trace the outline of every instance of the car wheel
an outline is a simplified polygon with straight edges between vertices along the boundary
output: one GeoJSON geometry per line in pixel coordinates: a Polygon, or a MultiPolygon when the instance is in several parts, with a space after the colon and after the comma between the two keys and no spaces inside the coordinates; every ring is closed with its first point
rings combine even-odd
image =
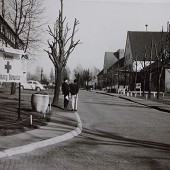
{"type": "Polygon", "coordinates": [[[41,90],[38,86],[36,89],[36,91],[40,91],[41,90]]]}

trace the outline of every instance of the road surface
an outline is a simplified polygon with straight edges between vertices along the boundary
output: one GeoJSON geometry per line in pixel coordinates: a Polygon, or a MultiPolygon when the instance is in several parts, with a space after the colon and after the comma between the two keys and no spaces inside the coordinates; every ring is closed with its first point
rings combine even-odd
{"type": "Polygon", "coordinates": [[[18,155],[0,160],[0,170],[166,170],[170,169],[170,114],[159,111],[116,97],[99,94],[93,92],[81,91],[79,95],[79,103],[78,112],[83,125],[83,132],[77,137],[70,140],[25,154],[18,155]]]}

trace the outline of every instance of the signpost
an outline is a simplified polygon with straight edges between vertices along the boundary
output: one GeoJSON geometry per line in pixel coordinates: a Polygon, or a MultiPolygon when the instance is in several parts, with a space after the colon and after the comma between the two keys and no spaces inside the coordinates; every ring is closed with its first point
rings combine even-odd
{"type": "Polygon", "coordinates": [[[4,47],[0,47],[0,82],[12,82],[19,83],[19,101],[18,116],[18,120],[21,120],[20,111],[21,92],[20,89],[21,76],[22,72],[21,65],[21,59],[22,55],[26,55],[25,54],[22,50],[18,50],[10,48],[4,47]]]}
{"type": "Polygon", "coordinates": [[[21,79],[21,56],[20,54],[16,54],[7,52],[1,50],[0,53],[0,81],[3,82],[14,82],[19,83],[21,79]]]}

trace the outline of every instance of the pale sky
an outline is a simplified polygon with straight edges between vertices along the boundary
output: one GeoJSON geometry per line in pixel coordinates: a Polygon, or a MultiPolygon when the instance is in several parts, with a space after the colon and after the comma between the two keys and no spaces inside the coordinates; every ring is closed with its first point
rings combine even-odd
{"type": "MultiPolygon", "coordinates": [[[[76,18],[80,21],[79,30],[76,37],[81,40],[82,44],[77,46],[74,51],[71,55],[68,61],[68,66],[72,71],[79,63],[85,68],[91,68],[95,66],[100,69],[103,69],[104,55],[105,52],[114,52],[120,49],[125,49],[125,45],[126,41],[127,31],[145,31],[146,29],[145,25],[148,24],[148,31],[160,31],[163,25],[165,32],[167,28],[167,22],[170,21],[170,0],[64,0],[64,14],[67,18],[67,22],[69,23],[69,27],[72,28],[73,24],[74,18],[76,18]]],[[[52,26],[58,15],[59,5],[60,0],[44,0],[46,9],[46,16],[50,26],[52,26]]],[[[49,72],[52,66],[51,62],[48,58],[48,55],[44,52],[40,53],[41,58],[38,62],[44,69],[45,72],[49,72]]],[[[44,46],[42,49],[47,48],[48,48],[44,46]]]]}

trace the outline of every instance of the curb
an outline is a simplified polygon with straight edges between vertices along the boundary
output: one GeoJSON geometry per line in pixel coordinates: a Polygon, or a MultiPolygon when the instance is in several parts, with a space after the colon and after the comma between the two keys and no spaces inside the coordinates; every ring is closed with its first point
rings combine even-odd
{"type": "Polygon", "coordinates": [[[120,95],[116,95],[103,92],[98,92],[97,90],[96,94],[97,93],[110,96],[114,96],[115,97],[116,96],[122,99],[136,103],[144,106],[150,108],[160,111],[167,112],[165,113],[170,113],[170,110],[165,109],[155,106],[149,106],[149,105],[138,102],[126,97],[124,97],[120,95]]]}
{"type": "Polygon", "coordinates": [[[14,155],[21,154],[33,151],[34,150],[48,146],[55,144],[71,139],[80,134],[81,134],[82,130],[82,123],[79,116],[77,112],[75,112],[76,117],[78,125],[76,126],[78,127],[73,130],[65,134],[52,138],[42,141],[29,144],[13,148],[7,149],[3,151],[0,151],[0,158],[2,158],[9,157],[14,155]]]}
{"type": "Polygon", "coordinates": [[[157,106],[149,106],[149,105],[138,102],[135,101],[125,97],[121,96],[119,96],[119,98],[123,98],[122,99],[130,101],[144,106],[150,108],[160,111],[167,112],[165,113],[170,113],[170,110],[164,109],[157,106]]]}

